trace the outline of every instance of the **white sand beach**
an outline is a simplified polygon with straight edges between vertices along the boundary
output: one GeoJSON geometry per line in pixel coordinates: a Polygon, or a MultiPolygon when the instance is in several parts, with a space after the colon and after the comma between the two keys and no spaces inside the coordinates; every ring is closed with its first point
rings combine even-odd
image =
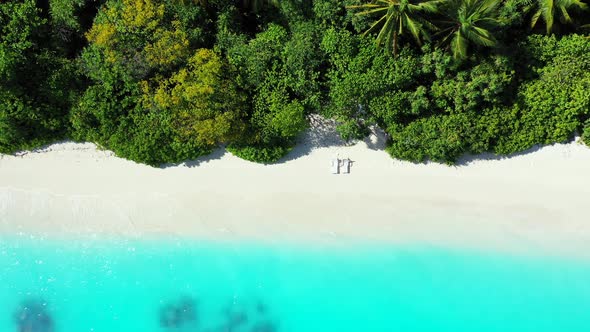
{"type": "Polygon", "coordinates": [[[501,159],[490,155],[466,158],[456,167],[437,164],[414,164],[392,159],[383,149],[383,137],[378,134],[348,147],[338,139],[330,122],[318,120],[300,144],[286,159],[274,165],[261,165],[242,160],[221,149],[206,157],[175,166],[154,168],[118,158],[108,151],[99,150],[94,144],[65,142],[15,156],[0,155],[0,236],[18,234],[35,236],[106,235],[135,237],[166,236],[192,237],[205,240],[284,242],[325,244],[387,242],[406,244],[414,243],[524,253],[546,253],[590,258],[590,148],[575,142],[544,147],[521,155],[501,159]],[[330,160],[336,156],[353,160],[350,174],[330,174],[330,160]]]}

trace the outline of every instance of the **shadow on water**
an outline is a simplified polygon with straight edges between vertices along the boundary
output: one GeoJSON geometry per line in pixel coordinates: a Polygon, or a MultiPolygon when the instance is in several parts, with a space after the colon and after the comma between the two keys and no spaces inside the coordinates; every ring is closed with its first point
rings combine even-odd
{"type": "MultiPolygon", "coordinates": [[[[159,308],[159,327],[165,331],[192,331],[215,332],[278,332],[277,324],[270,317],[268,308],[263,302],[259,301],[249,304],[238,304],[233,302],[221,310],[221,321],[215,322],[202,321],[198,313],[197,301],[191,296],[183,296],[166,303],[159,308]]],[[[40,299],[25,299],[18,307],[13,316],[14,321],[17,332],[54,332],[54,322],[48,311],[46,302],[40,299]]]]}
{"type": "Polygon", "coordinates": [[[225,317],[225,321],[218,331],[237,331],[246,325],[251,317],[249,317],[246,307],[239,307],[235,305],[232,305],[222,311],[225,317]]]}
{"type": "Polygon", "coordinates": [[[22,302],[14,314],[14,320],[18,332],[54,332],[54,324],[52,319],[47,310],[47,304],[45,301],[38,299],[28,299],[22,302]]]}
{"type": "Polygon", "coordinates": [[[190,297],[186,296],[169,303],[160,308],[159,317],[160,326],[165,329],[177,330],[178,329],[195,328],[198,322],[197,309],[196,301],[190,297]]]}
{"type": "Polygon", "coordinates": [[[274,332],[278,331],[276,327],[272,322],[266,321],[265,322],[261,322],[257,323],[252,327],[251,332],[274,332]]]}
{"type": "Polygon", "coordinates": [[[183,296],[161,306],[159,312],[159,326],[165,331],[192,331],[215,332],[278,332],[277,325],[269,317],[269,311],[266,305],[260,301],[255,302],[252,304],[240,304],[233,301],[228,305],[223,308],[220,312],[221,321],[214,322],[205,320],[198,314],[197,301],[193,298],[189,296],[183,296]]]}
{"type": "Polygon", "coordinates": [[[253,305],[242,305],[233,303],[224,308],[222,311],[223,322],[217,326],[203,331],[206,332],[278,332],[277,325],[269,318],[267,308],[265,304],[259,301],[253,305]]]}

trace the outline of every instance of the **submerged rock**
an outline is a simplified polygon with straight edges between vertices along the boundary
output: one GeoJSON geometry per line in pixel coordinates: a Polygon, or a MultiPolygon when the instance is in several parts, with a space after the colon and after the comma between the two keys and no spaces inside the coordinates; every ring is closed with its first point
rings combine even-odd
{"type": "Polygon", "coordinates": [[[17,326],[17,332],[53,332],[54,328],[53,325],[53,321],[47,310],[47,306],[46,302],[39,300],[25,300],[20,306],[14,314],[14,320],[17,326]]]}
{"type": "Polygon", "coordinates": [[[178,301],[166,305],[160,309],[160,323],[161,327],[169,329],[172,328],[178,328],[192,324],[196,324],[197,319],[196,304],[192,298],[184,297],[178,301]]]}

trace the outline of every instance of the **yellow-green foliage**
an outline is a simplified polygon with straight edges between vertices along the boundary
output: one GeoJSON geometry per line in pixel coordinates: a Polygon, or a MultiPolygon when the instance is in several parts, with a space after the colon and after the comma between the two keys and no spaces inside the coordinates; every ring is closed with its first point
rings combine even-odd
{"type": "Polygon", "coordinates": [[[167,66],[179,63],[189,55],[189,42],[186,31],[183,30],[179,21],[174,21],[170,24],[164,23],[165,6],[149,0],[124,0],[120,3],[114,2],[107,4],[106,8],[102,11],[93,27],[85,34],[91,45],[102,48],[106,59],[109,63],[124,62],[139,61],[145,61],[148,66],[153,67],[167,66]]]}
{"type": "Polygon", "coordinates": [[[82,63],[93,83],[83,96],[71,119],[78,139],[92,139],[113,150],[119,155],[154,165],[164,162],[176,162],[208,153],[216,144],[229,140],[242,132],[242,113],[239,108],[244,100],[227,74],[223,59],[210,49],[194,48],[199,36],[200,26],[193,27],[200,11],[185,7],[179,3],[160,0],[110,0],[100,11],[92,27],[86,35],[90,45],[82,53],[82,63]]]}
{"type": "Polygon", "coordinates": [[[186,32],[181,29],[178,21],[174,21],[173,24],[174,30],[165,30],[160,28],[155,30],[155,41],[149,44],[145,48],[146,57],[151,66],[165,66],[173,64],[186,57],[189,52],[189,43],[186,32]]]}
{"type": "Polygon", "coordinates": [[[224,75],[224,66],[220,56],[210,49],[200,49],[188,60],[188,65],[172,75],[169,79],[157,77],[150,82],[142,82],[142,105],[146,108],[153,107],[171,112],[173,116],[173,127],[181,140],[193,140],[204,146],[211,146],[223,141],[227,141],[241,132],[243,126],[241,121],[242,115],[240,108],[244,100],[237,91],[234,85],[224,75]],[[150,85],[155,86],[152,91],[150,85]]]}
{"type": "MultiPolygon", "coordinates": [[[[120,11],[123,24],[133,32],[135,32],[134,29],[148,33],[156,29],[159,25],[165,11],[165,8],[163,4],[156,4],[150,0],[123,0],[123,6],[122,11],[120,11]]],[[[113,8],[108,9],[113,11],[113,8]]]]}
{"type": "Polygon", "coordinates": [[[94,25],[90,31],[86,35],[89,42],[94,44],[98,46],[106,47],[110,45],[116,41],[114,40],[116,31],[115,26],[111,23],[99,23],[94,25]]]}
{"type": "Polygon", "coordinates": [[[120,34],[138,33],[147,34],[153,33],[160,24],[165,9],[164,5],[156,5],[150,0],[123,0],[121,4],[114,2],[108,4],[99,17],[100,21],[93,25],[86,35],[90,43],[96,44],[100,46],[109,46],[117,41],[113,38],[120,34]]]}
{"type": "Polygon", "coordinates": [[[241,158],[259,162],[275,162],[291,150],[308,124],[308,116],[317,112],[338,122],[338,132],[345,139],[362,139],[374,124],[388,132],[388,151],[396,158],[453,162],[466,153],[490,152],[506,154],[525,150],[535,145],[569,141],[578,133],[590,145],[590,22],[589,12],[568,10],[590,0],[557,1],[551,6],[566,9],[571,20],[558,11],[538,20],[563,18],[546,37],[544,27],[530,29],[531,18],[543,1],[529,0],[390,0],[381,12],[372,1],[346,0],[280,1],[237,0],[233,1],[177,0],[51,0],[23,0],[0,1],[0,152],[11,152],[61,138],[93,141],[128,159],[153,165],[178,162],[210,153],[220,142],[241,158]],[[397,58],[375,46],[374,37],[396,48],[397,58]],[[362,5],[370,15],[354,15],[349,6],[362,5]],[[378,21],[380,17],[409,18],[408,22],[378,21]],[[381,30],[385,32],[363,37],[360,32],[381,30]],[[389,29],[395,24],[411,30],[389,29]]]}

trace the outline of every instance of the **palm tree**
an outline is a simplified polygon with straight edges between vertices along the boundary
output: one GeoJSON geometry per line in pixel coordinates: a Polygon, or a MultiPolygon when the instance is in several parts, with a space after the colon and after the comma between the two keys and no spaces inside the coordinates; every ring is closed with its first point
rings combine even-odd
{"type": "Polygon", "coordinates": [[[466,58],[468,55],[469,44],[473,44],[486,47],[492,47],[497,45],[497,41],[493,35],[492,31],[500,25],[498,6],[499,0],[447,0],[442,8],[443,19],[440,22],[441,30],[437,35],[442,37],[440,44],[449,46],[454,58],[461,60],[466,58]]]}
{"type": "Polygon", "coordinates": [[[423,19],[421,13],[431,13],[436,12],[440,0],[375,0],[370,3],[347,7],[353,9],[365,9],[356,15],[382,15],[364,32],[364,36],[380,27],[376,40],[378,46],[384,45],[387,50],[393,52],[394,56],[397,56],[399,44],[399,37],[405,34],[410,33],[419,45],[423,39],[429,39],[427,28],[433,28],[432,24],[423,19]]]}
{"type": "Polygon", "coordinates": [[[564,24],[571,24],[573,21],[571,15],[572,13],[582,11],[588,9],[588,4],[581,0],[535,0],[536,10],[532,17],[531,23],[531,27],[536,27],[540,17],[545,24],[547,34],[553,33],[555,28],[555,22],[556,18],[564,24]]]}

